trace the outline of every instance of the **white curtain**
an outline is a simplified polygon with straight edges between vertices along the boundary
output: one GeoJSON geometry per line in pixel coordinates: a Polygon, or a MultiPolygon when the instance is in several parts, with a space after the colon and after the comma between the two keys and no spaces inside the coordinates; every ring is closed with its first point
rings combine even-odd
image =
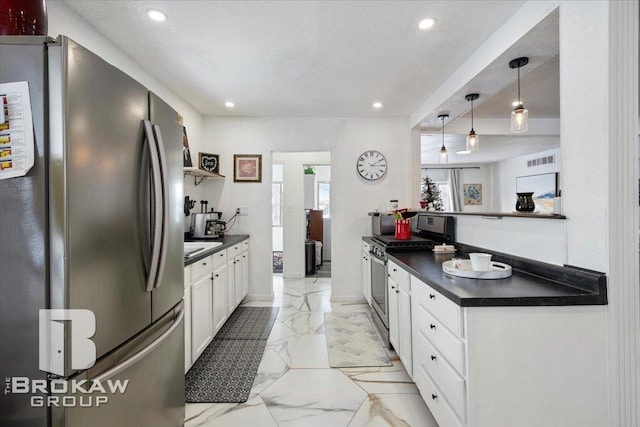
{"type": "Polygon", "coordinates": [[[451,190],[452,200],[452,212],[462,212],[463,201],[462,186],[461,169],[451,169],[449,172],[449,185],[451,190]]]}

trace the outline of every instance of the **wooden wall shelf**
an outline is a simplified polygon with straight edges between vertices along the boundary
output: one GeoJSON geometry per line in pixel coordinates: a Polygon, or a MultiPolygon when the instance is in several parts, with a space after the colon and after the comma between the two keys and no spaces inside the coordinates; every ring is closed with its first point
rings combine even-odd
{"type": "Polygon", "coordinates": [[[194,185],[196,186],[208,179],[220,180],[227,178],[223,175],[219,174],[210,172],[194,167],[184,167],[183,170],[183,176],[190,175],[194,177],[194,185]]]}

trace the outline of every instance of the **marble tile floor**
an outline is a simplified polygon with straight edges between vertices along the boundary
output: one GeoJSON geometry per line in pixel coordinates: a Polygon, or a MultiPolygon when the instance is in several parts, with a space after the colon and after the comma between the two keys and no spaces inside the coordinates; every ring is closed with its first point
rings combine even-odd
{"type": "Polygon", "coordinates": [[[324,326],[324,312],[355,311],[369,311],[367,304],[330,303],[331,279],[310,277],[299,280],[284,280],[281,274],[273,274],[274,300],[270,302],[248,302],[245,306],[276,306],[281,308],[271,333],[248,401],[240,404],[186,404],[185,427],[337,427],[390,426],[397,427],[438,427],[435,421],[395,353],[388,349],[393,367],[333,368],[329,367],[324,326]]]}

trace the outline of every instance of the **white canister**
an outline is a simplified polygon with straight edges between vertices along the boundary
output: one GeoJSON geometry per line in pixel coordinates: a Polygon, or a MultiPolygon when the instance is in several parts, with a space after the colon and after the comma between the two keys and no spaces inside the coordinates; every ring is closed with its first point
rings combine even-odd
{"type": "Polygon", "coordinates": [[[485,253],[471,253],[469,254],[471,261],[473,271],[488,271],[492,269],[491,262],[492,255],[485,253]]]}

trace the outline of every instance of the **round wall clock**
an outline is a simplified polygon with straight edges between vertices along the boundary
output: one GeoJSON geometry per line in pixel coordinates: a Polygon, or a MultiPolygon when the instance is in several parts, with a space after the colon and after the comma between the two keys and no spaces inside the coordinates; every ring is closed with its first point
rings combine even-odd
{"type": "Polygon", "coordinates": [[[381,178],[386,173],[387,167],[387,162],[385,156],[378,151],[372,150],[362,152],[357,161],[357,168],[358,172],[364,179],[371,180],[376,180],[381,178]]]}

